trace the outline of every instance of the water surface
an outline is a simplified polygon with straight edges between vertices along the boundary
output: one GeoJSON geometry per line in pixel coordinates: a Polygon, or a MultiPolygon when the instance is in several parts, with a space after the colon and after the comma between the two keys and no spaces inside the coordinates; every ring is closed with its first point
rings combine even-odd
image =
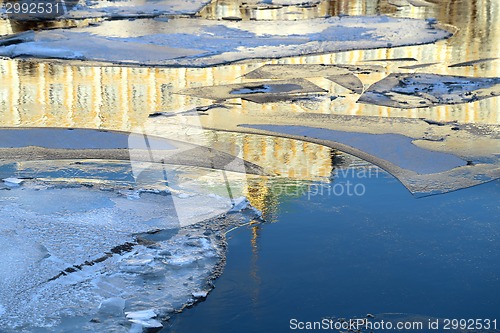
{"type": "MultiPolygon", "coordinates": [[[[174,318],[170,327],[161,332],[291,332],[289,321],[293,318],[303,321],[319,321],[324,318],[363,318],[368,314],[375,314],[373,321],[391,318],[406,321],[422,321],[426,323],[435,318],[482,318],[498,319],[500,284],[500,225],[493,217],[499,215],[498,198],[500,187],[499,181],[443,195],[416,199],[391,176],[381,172],[366,178],[358,178],[355,173],[340,175],[337,184],[363,184],[365,191],[363,195],[340,195],[340,187],[322,184],[303,185],[301,190],[289,187],[288,195],[280,196],[271,217],[274,223],[235,230],[229,236],[229,249],[225,272],[216,282],[216,287],[206,301],[174,318]]],[[[282,185],[273,183],[274,192],[284,193],[282,185]]]]}

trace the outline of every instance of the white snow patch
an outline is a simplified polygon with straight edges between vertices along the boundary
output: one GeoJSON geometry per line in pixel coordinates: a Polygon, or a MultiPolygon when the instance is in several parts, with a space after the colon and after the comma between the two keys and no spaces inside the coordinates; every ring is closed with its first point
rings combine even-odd
{"type": "Polygon", "coordinates": [[[130,322],[141,325],[142,327],[149,328],[160,328],[164,326],[157,320],[153,319],[144,320],[136,319],[130,319],[130,322]]]}
{"type": "Polygon", "coordinates": [[[206,298],[208,294],[208,292],[203,290],[199,291],[197,291],[192,293],[192,296],[196,298],[206,298]]]}
{"type": "Polygon", "coordinates": [[[154,309],[149,309],[147,310],[138,311],[132,312],[126,312],[126,316],[129,320],[131,322],[142,326],[146,328],[159,328],[164,326],[157,320],[152,318],[158,317],[154,309]]]}
{"type": "Polygon", "coordinates": [[[2,180],[5,184],[5,185],[13,187],[16,186],[20,186],[24,181],[24,180],[12,177],[10,177],[2,180]]]}
{"type": "Polygon", "coordinates": [[[146,309],[148,310],[144,310],[132,312],[125,312],[127,318],[132,319],[145,320],[149,319],[154,318],[158,315],[157,314],[154,309],[146,309]]]}

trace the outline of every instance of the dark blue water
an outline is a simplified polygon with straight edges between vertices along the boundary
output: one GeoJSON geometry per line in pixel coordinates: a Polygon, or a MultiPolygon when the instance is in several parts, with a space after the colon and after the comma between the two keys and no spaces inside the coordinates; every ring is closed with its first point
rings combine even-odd
{"type": "Polygon", "coordinates": [[[236,230],[229,235],[229,248],[225,272],[216,282],[216,287],[205,301],[173,318],[165,332],[185,333],[190,332],[294,332],[290,328],[290,319],[295,318],[302,321],[318,321],[325,317],[365,317],[368,313],[375,314],[374,320],[389,317],[388,313],[400,313],[405,320],[422,317],[426,324],[429,318],[482,318],[497,319],[497,330],[500,323],[500,235],[499,205],[500,181],[493,182],[447,194],[415,199],[396,179],[382,172],[377,177],[360,179],[353,175],[337,180],[339,184],[347,181],[364,186],[364,195],[338,195],[324,188],[322,196],[314,186],[300,196],[280,195],[277,205],[267,217],[275,222],[236,230]]]}

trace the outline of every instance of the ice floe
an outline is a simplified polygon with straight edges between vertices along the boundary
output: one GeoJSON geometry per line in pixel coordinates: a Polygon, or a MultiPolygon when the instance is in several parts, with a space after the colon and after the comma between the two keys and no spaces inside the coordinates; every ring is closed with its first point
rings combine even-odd
{"type": "MultiPolygon", "coordinates": [[[[96,130],[74,129],[40,129],[29,129],[29,136],[26,129],[6,129],[0,130],[0,161],[31,160],[76,159],[110,159],[131,161],[137,166],[143,162],[204,167],[210,169],[215,169],[254,174],[264,174],[263,168],[226,153],[211,148],[171,139],[139,133],[128,133],[96,130]]],[[[170,127],[172,137],[178,137],[178,128],[170,127]]]]}
{"type": "Polygon", "coordinates": [[[5,185],[12,187],[16,186],[20,186],[24,181],[25,180],[13,177],[9,177],[9,178],[2,179],[5,185]]]}
{"type": "Polygon", "coordinates": [[[265,81],[213,86],[198,87],[182,90],[176,93],[187,95],[216,100],[218,101],[235,98],[240,98],[258,103],[263,103],[276,101],[289,100],[307,94],[315,94],[326,93],[326,90],[304,79],[291,79],[289,80],[283,80],[265,81]]]}
{"type": "Polygon", "coordinates": [[[440,105],[446,105],[472,102],[500,95],[500,78],[486,78],[455,76],[418,73],[420,74],[409,74],[393,73],[382,80],[370,86],[360,98],[357,102],[401,108],[419,108],[440,105]]]}
{"type": "Polygon", "coordinates": [[[404,69],[413,70],[428,67],[433,66],[439,64],[438,62],[432,62],[430,63],[424,63],[412,65],[399,66],[399,68],[404,69]]]}
{"type": "Polygon", "coordinates": [[[431,43],[450,36],[450,32],[434,27],[429,27],[424,20],[404,19],[380,16],[376,17],[334,17],[301,21],[274,21],[256,22],[252,21],[226,22],[183,18],[166,21],[153,20],[117,21],[107,21],[98,26],[61,30],[31,32],[0,39],[0,55],[8,57],[51,58],[97,61],[127,64],[195,66],[207,66],[255,58],[273,58],[311,54],[318,54],[357,49],[365,49],[431,43]]]}
{"type": "Polygon", "coordinates": [[[243,210],[249,207],[250,204],[246,197],[241,197],[233,199],[232,206],[233,206],[230,211],[233,212],[238,212],[243,210]]]}
{"type": "Polygon", "coordinates": [[[413,6],[416,7],[429,7],[434,5],[433,3],[423,0],[388,0],[388,3],[397,7],[413,6]]]}
{"type": "Polygon", "coordinates": [[[494,61],[499,60],[499,58],[486,58],[482,59],[478,59],[464,62],[458,63],[453,64],[449,66],[450,68],[461,67],[473,66],[479,64],[488,63],[494,61]]]}
{"type": "MultiPolygon", "coordinates": [[[[176,217],[176,209],[169,196],[145,192],[132,202],[115,191],[101,191],[86,187],[58,186],[35,183],[29,183],[23,187],[0,192],[0,236],[3,254],[0,263],[0,331],[5,332],[33,332],[44,329],[56,332],[70,331],[89,332],[141,332],[146,328],[159,328],[170,313],[196,301],[201,296],[200,291],[208,292],[212,287],[211,280],[219,274],[224,254],[224,242],[220,232],[226,228],[246,223],[254,214],[241,213],[200,221],[195,225],[180,227],[176,217]]],[[[197,196],[192,199],[192,205],[202,205],[197,196]]],[[[230,199],[225,199],[227,212],[232,208],[230,199]]],[[[220,197],[213,196],[208,199],[218,201],[220,197]]]]}
{"type": "Polygon", "coordinates": [[[244,128],[251,128],[260,130],[259,134],[275,135],[305,140],[338,149],[363,159],[384,169],[400,180],[407,189],[418,196],[440,193],[444,193],[480,184],[500,178],[498,163],[498,157],[492,156],[490,161],[480,161],[476,164],[459,157],[460,154],[434,151],[426,148],[421,141],[401,134],[373,134],[354,132],[347,132],[322,128],[294,125],[252,124],[250,125],[239,125],[244,128]]]}
{"type": "Polygon", "coordinates": [[[466,162],[453,155],[430,151],[411,144],[412,140],[411,138],[396,134],[377,134],[355,133],[316,128],[312,128],[301,126],[257,125],[251,125],[252,128],[258,128],[277,132],[317,138],[337,142],[346,145],[382,159],[402,168],[410,170],[420,174],[426,174],[442,172],[457,167],[466,165],[466,162]]]}
{"type": "Polygon", "coordinates": [[[310,64],[268,64],[244,75],[246,79],[285,79],[302,78],[325,77],[334,82],[357,93],[362,93],[363,89],[363,84],[359,78],[353,73],[364,73],[379,72],[383,70],[383,67],[374,65],[332,65],[310,64]]]}
{"type": "Polygon", "coordinates": [[[127,312],[125,313],[130,322],[137,324],[145,328],[157,328],[164,327],[159,320],[153,319],[159,316],[153,309],[149,309],[145,310],[132,312],[127,312]]]}

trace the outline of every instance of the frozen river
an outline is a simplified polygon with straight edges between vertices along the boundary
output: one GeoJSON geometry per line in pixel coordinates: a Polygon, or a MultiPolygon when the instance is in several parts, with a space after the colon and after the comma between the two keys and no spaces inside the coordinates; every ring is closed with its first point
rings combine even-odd
{"type": "Polygon", "coordinates": [[[22,22],[0,11],[0,175],[0,242],[5,255],[0,262],[0,332],[270,332],[289,332],[308,322],[361,319],[445,324],[445,319],[487,319],[491,326],[467,332],[499,332],[500,257],[498,216],[500,55],[497,0],[442,0],[320,1],[295,3],[289,0],[261,1],[127,1],[82,2],[76,10],[49,22],[22,22]]]}

